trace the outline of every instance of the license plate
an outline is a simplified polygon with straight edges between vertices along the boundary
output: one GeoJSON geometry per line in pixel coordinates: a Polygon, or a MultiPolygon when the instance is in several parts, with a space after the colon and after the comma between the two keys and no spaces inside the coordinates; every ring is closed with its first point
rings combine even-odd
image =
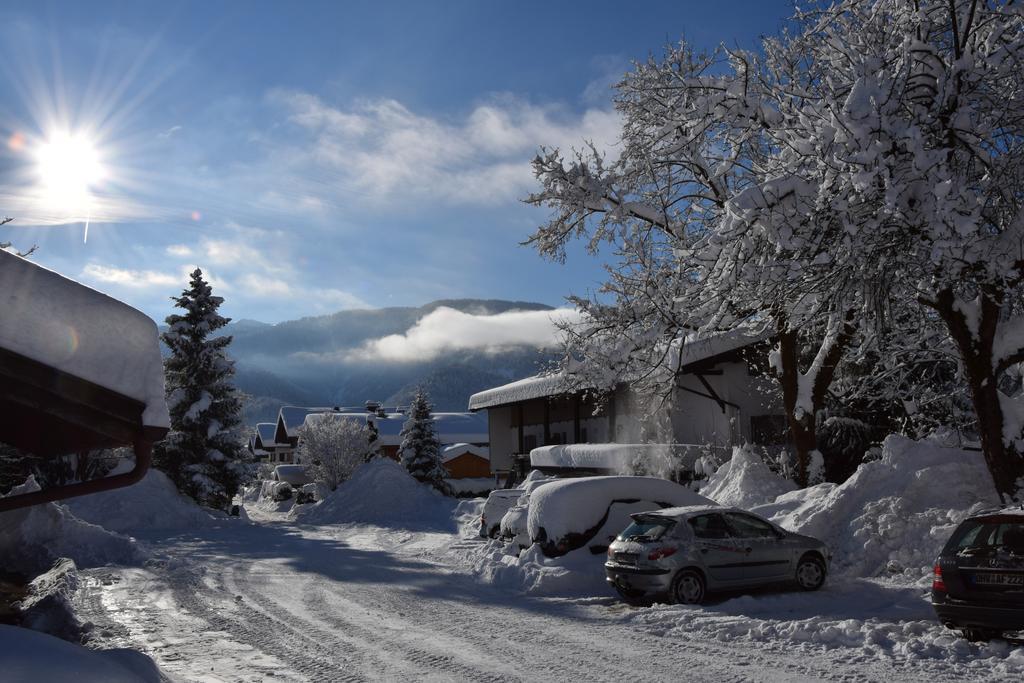
{"type": "Polygon", "coordinates": [[[618,563],[622,564],[636,566],[639,556],[637,554],[627,553],[616,553],[615,558],[618,563]]]}
{"type": "Polygon", "coordinates": [[[979,573],[974,575],[974,583],[980,585],[1005,586],[1024,586],[1024,574],[988,573],[979,573]]]}

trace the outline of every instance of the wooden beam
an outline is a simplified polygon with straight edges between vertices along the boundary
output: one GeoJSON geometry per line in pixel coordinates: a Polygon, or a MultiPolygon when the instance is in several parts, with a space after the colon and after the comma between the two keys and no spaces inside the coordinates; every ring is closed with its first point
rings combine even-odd
{"type": "Polygon", "coordinates": [[[707,381],[700,375],[697,376],[709,393],[705,393],[677,384],[677,388],[683,391],[706,398],[710,399],[716,402],[724,413],[726,412],[725,407],[729,406],[739,410],[740,406],[732,402],[723,399],[718,395],[707,381]]]}
{"type": "Polygon", "coordinates": [[[580,443],[581,439],[580,395],[578,393],[573,395],[574,423],[574,430],[573,443],[580,443]]]}
{"type": "Polygon", "coordinates": [[[544,441],[544,445],[549,445],[551,441],[550,432],[550,399],[546,397],[543,401],[543,418],[544,422],[543,424],[544,430],[543,435],[544,441]]]}
{"type": "Polygon", "coordinates": [[[518,403],[516,407],[517,411],[518,435],[518,445],[517,454],[522,454],[524,449],[524,410],[523,403],[518,403]]]}

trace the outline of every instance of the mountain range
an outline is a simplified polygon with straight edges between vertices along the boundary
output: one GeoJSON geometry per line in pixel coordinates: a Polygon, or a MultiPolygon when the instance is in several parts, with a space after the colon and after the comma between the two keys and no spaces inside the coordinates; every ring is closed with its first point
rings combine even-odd
{"type": "Polygon", "coordinates": [[[245,319],[232,322],[221,332],[234,338],[227,351],[236,362],[236,386],[245,394],[244,424],[275,420],[280,405],[361,405],[369,399],[392,405],[408,403],[417,386],[424,387],[439,411],[464,411],[472,393],[533,374],[555,357],[555,350],[520,344],[493,348],[446,349],[420,359],[390,360],[386,358],[361,355],[359,351],[380,338],[407,333],[426,316],[444,307],[476,316],[486,316],[515,311],[548,311],[552,307],[532,302],[471,299],[439,300],[419,307],[395,307],[347,311],[271,324],[245,319]]]}

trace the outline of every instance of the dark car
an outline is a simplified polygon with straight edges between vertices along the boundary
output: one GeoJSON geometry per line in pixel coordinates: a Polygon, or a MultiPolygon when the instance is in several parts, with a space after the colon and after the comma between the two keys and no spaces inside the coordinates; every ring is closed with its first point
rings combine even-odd
{"type": "Polygon", "coordinates": [[[1024,509],[985,511],[960,523],[935,562],[932,590],[932,603],[940,621],[949,628],[960,629],[968,640],[985,640],[1005,633],[1024,630],[1024,509]]]}

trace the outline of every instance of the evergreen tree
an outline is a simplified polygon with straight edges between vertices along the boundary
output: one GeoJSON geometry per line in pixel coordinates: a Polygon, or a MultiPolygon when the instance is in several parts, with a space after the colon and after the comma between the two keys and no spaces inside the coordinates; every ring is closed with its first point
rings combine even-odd
{"type": "Polygon", "coordinates": [[[168,474],[180,490],[203,504],[219,509],[227,509],[249,467],[244,457],[244,449],[235,431],[240,423],[241,400],[233,384],[234,365],[224,351],[233,339],[229,336],[210,338],[211,333],[225,326],[231,320],[218,314],[223,298],[215,296],[198,267],[191,275],[189,288],[179,297],[172,298],[177,307],[185,311],[184,315],[172,314],[166,318],[168,330],[160,336],[171,352],[165,363],[166,392],[172,428],[165,440],[156,445],[154,456],[155,465],[168,474]]]}
{"type": "Polygon", "coordinates": [[[445,479],[447,473],[441,464],[440,445],[431,413],[432,409],[428,396],[423,389],[418,388],[409,408],[409,416],[401,431],[402,442],[399,450],[402,463],[414,478],[424,483],[430,484],[447,495],[451,491],[445,479]]]}

